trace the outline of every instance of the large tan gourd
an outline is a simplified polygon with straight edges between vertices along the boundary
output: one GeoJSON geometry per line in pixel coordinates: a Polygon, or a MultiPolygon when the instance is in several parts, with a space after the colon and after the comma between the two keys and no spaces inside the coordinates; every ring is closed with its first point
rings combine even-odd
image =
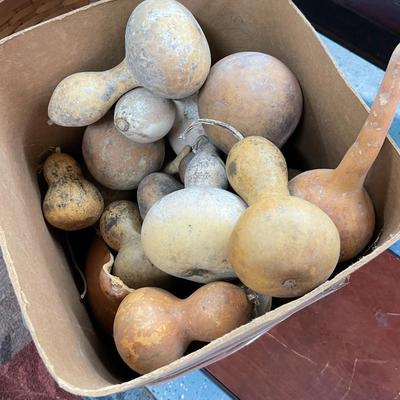
{"type": "Polygon", "coordinates": [[[245,138],[234,145],[229,153],[226,165],[227,174],[230,184],[249,206],[236,223],[231,236],[229,246],[229,261],[241,281],[254,291],[276,297],[289,297],[300,296],[321,284],[331,275],[337,263],[340,250],[340,241],[338,232],[334,224],[326,214],[314,205],[302,199],[289,195],[286,162],[281,152],[273,143],[263,137],[253,136],[245,138]]]}
{"type": "Polygon", "coordinates": [[[45,162],[43,168],[44,177],[49,186],[43,202],[43,212],[46,219],[50,224],[60,229],[71,231],[82,229],[91,226],[100,218],[104,205],[103,199],[98,189],[91,183],[84,179],[79,164],[71,156],[57,151],[48,157],[45,162]]]}
{"type": "Polygon", "coordinates": [[[165,151],[163,139],[153,143],[137,143],[130,140],[117,131],[114,125],[112,113],[108,113],[104,118],[92,125],[86,128],[83,138],[82,147],[82,151],[85,162],[90,172],[97,181],[107,188],[118,190],[128,190],[136,188],[141,180],[146,176],[151,173],[159,170],[163,164],[165,151]]]}
{"type": "Polygon", "coordinates": [[[142,231],[142,242],[145,253],[155,266],[171,275],[202,283],[223,279],[233,279],[235,275],[228,261],[228,241],[234,225],[245,208],[243,201],[237,196],[217,186],[226,181],[223,162],[215,156],[209,158],[205,164],[200,151],[191,161],[185,174],[185,189],[175,191],[160,199],[148,212],[143,222],[142,231]],[[188,174],[189,166],[191,170],[190,177],[188,174]]]}
{"type": "MultiPolygon", "coordinates": [[[[302,96],[299,84],[295,76],[281,61],[267,54],[256,52],[240,52],[227,56],[211,67],[210,73],[199,94],[199,112],[200,118],[214,119],[227,123],[234,127],[245,136],[264,136],[280,148],[293,132],[299,121],[302,110],[302,96]]],[[[211,140],[218,148],[227,153],[236,141],[226,130],[216,125],[204,127],[211,140]]]]}
{"type": "Polygon", "coordinates": [[[371,239],[375,228],[375,214],[372,202],[364,186],[364,182],[368,172],[378,155],[394,117],[400,98],[400,45],[395,49],[388,66],[384,78],[368,117],[355,142],[349,149],[336,169],[318,169],[302,173],[290,181],[289,188],[293,195],[306,199],[319,207],[329,215],[338,228],[341,240],[341,250],[340,261],[346,261],[358,255],[367,245],[371,239]]]}
{"type": "Polygon", "coordinates": [[[122,302],[118,309],[114,323],[114,338],[117,349],[122,358],[130,368],[139,373],[144,374],[170,363],[182,356],[190,343],[194,340],[208,342],[218,338],[245,323],[251,318],[252,306],[244,290],[232,284],[224,282],[214,282],[203,286],[186,299],[181,300],[164,290],[156,288],[142,288],[128,295],[122,302]]]}
{"type": "Polygon", "coordinates": [[[82,72],[74,74],[61,81],[55,89],[49,103],[48,112],[51,121],[61,126],[86,126],[99,120],[124,93],[141,85],[160,97],[176,99],[184,98],[193,94],[202,86],[208,74],[211,61],[208,43],[199,25],[189,10],[175,0],[146,0],[138,5],[133,11],[127,24],[125,38],[126,58],[118,65],[110,70],[102,72],[82,72]]]}
{"type": "Polygon", "coordinates": [[[138,207],[133,202],[121,200],[110,204],[104,211],[100,220],[100,231],[103,238],[110,247],[118,252],[113,268],[113,275],[118,277],[130,288],[134,289],[145,286],[168,287],[173,278],[155,267],[144,254],[140,236],[141,222],[138,207]]]}

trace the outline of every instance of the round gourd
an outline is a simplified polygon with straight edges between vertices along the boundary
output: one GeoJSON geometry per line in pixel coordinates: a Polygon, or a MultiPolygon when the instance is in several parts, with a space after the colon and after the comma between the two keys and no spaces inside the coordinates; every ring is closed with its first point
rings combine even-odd
{"type": "Polygon", "coordinates": [[[84,126],[92,124],[102,118],[112,106],[124,93],[138,86],[143,86],[159,97],[178,99],[187,97],[198,91],[203,84],[208,74],[211,61],[210,50],[206,39],[199,25],[189,10],[175,0],[146,0],[139,4],[133,11],[128,21],[125,36],[126,57],[119,65],[107,71],[101,72],[80,72],[67,77],[58,84],[51,97],[48,109],[48,114],[51,121],[61,126],[84,126]]]}
{"type": "MultiPolygon", "coordinates": [[[[290,70],[279,60],[267,54],[255,52],[240,52],[228,56],[217,62],[211,69],[207,80],[199,94],[199,110],[200,118],[214,119],[230,124],[238,130],[245,136],[262,136],[270,140],[278,147],[282,147],[294,130],[298,123],[302,112],[302,96],[300,87],[296,78],[290,70]]],[[[235,142],[234,138],[223,128],[216,126],[206,126],[205,129],[211,141],[221,150],[227,154],[235,142]]]]}
{"type": "Polygon", "coordinates": [[[113,275],[118,277],[130,288],[137,288],[147,286],[167,287],[173,278],[158,269],[148,260],[143,251],[140,235],[141,222],[138,208],[134,203],[127,201],[117,201],[109,205],[104,211],[100,220],[100,231],[103,238],[110,247],[119,252],[114,262],[113,275]]]}
{"type": "Polygon", "coordinates": [[[214,282],[203,286],[186,299],[180,300],[168,292],[157,288],[142,288],[128,295],[119,306],[114,323],[114,339],[118,352],[127,365],[135,371],[142,374],[147,373],[172,362],[183,356],[188,346],[193,340],[209,342],[220,337],[245,323],[251,318],[252,306],[244,290],[232,284],[224,282],[214,282]]]}
{"type": "Polygon", "coordinates": [[[192,122],[197,120],[199,118],[198,109],[198,93],[194,94],[194,95],[184,99],[174,101],[176,112],[175,120],[172,128],[168,135],[169,143],[176,154],[179,154],[182,149],[187,145],[191,146],[199,136],[204,136],[206,134],[202,125],[198,125],[192,129],[183,137],[182,135],[192,122]]]}
{"type": "Polygon", "coordinates": [[[112,114],[108,113],[103,119],[92,125],[86,128],[83,138],[82,147],[83,156],[88,169],[95,179],[103,185],[111,189],[120,190],[128,190],[136,188],[141,180],[147,175],[160,169],[163,163],[165,153],[163,140],[152,143],[144,144],[134,142],[121,135],[114,126],[113,121],[112,114]]]}
{"type": "Polygon", "coordinates": [[[175,109],[173,101],[156,96],[146,89],[142,88],[137,88],[127,93],[119,99],[116,105],[114,113],[114,123],[118,131],[126,137],[131,140],[138,143],[152,143],[164,137],[170,130],[174,122],[175,116],[175,109]]]}
{"type": "MultiPolygon", "coordinates": [[[[243,201],[234,194],[215,186],[215,178],[211,172],[218,172],[221,167],[218,160],[218,164],[212,163],[204,165],[202,172],[203,181],[197,178],[195,182],[197,186],[187,186],[183,189],[168,194],[151,207],[144,220],[142,228],[142,242],[145,253],[154,265],[169,274],[197,282],[204,283],[221,279],[233,279],[235,275],[228,261],[228,243],[233,227],[245,208],[243,201]],[[210,173],[206,173],[208,168],[210,173]]],[[[194,171],[199,170],[194,165],[196,155],[190,163],[194,171]]]]}
{"type": "Polygon", "coordinates": [[[364,182],[369,170],[380,152],[396,112],[400,99],[400,45],[398,45],[393,53],[377,95],[366,122],[361,129],[355,142],[349,149],[336,169],[318,169],[302,173],[291,180],[289,184],[289,188],[292,194],[307,200],[316,205],[327,213],[338,228],[341,241],[341,248],[340,261],[347,261],[358,255],[370,243],[375,227],[375,216],[374,207],[368,193],[364,187],[364,182]]]}
{"type": "Polygon", "coordinates": [[[293,297],[302,295],[320,285],[331,275],[338,261],[340,250],[340,241],[338,232],[333,222],[324,212],[314,205],[302,199],[290,196],[287,185],[287,169],[285,159],[277,147],[270,141],[262,137],[253,136],[245,138],[234,145],[229,153],[226,165],[229,182],[236,192],[249,204],[249,208],[241,215],[232,232],[229,244],[229,261],[241,281],[256,292],[276,297],[293,297]]]}
{"type": "Polygon", "coordinates": [[[49,156],[46,160],[43,167],[44,177],[49,186],[43,202],[43,213],[46,220],[52,225],[62,230],[71,231],[82,229],[91,226],[100,218],[104,205],[103,199],[98,189],[91,183],[84,179],[79,164],[70,156],[64,153],[56,152],[49,156]]]}
{"type": "Polygon", "coordinates": [[[140,183],[138,187],[137,194],[137,198],[140,214],[143,219],[144,219],[147,213],[152,206],[159,200],[166,195],[175,191],[183,188],[182,184],[170,175],[163,173],[152,173],[143,179],[140,183]]]}

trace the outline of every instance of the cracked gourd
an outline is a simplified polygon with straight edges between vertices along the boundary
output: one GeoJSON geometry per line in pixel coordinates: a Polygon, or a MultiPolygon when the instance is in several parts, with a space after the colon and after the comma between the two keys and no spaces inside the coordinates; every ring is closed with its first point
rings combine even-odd
{"type": "Polygon", "coordinates": [[[142,242],[145,253],[155,266],[172,275],[201,283],[224,279],[231,279],[236,276],[228,261],[228,241],[234,225],[239,217],[245,209],[245,205],[239,197],[220,188],[226,181],[223,162],[215,155],[204,154],[200,150],[191,161],[185,174],[185,188],[169,194],[161,199],[151,207],[144,220],[142,228],[142,242]],[[208,162],[204,163],[204,155],[208,162]]]}
{"type": "Polygon", "coordinates": [[[138,208],[133,202],[121,200],[110,204],[104,211],[100,220],[100,232],[105,242],[113,249],[118,251],[113,268],[113,275],[118,277],[130,288],[136,289],[137,288],[147,286],[168,287],[173,278],[157,268],[153,265],[144,254],[140,236],[141,222],[138,208]]]}
{"type": "Polygon", "coordinates": [[[249,205],[237,222],[232,232],[229,244],[229,261],[240,280],[247,286],[257,292],[275,297],[293,297],[302,295],[324,282],[332,273],[338,261],[340,249],[340,241],[338,232],[334,224],[328,216],[316,206],[302,199],[289,195],[286,163],[282,154],[274,144],[263,137],[251,136],[244,139],[235,144],[229,153],[226,165],[228,179],[232,187],[249,205]]]}
{"type": "Polygon", "coordinates": [[[293,195],[305,199],[318,206],[328,214],[338,228],[341,240],[341,250],[340,261],[346,261],[356,256],[365,248],[372,238],[375,226],[375,214],[373,205],[368,193],[364,187],[364,183],[369,170],[380,152],[396,112],[400,97],[400,45],[398,45],[392,55],[383,80],[368,117],[355,142],[348,150],[336,169],[317,169],[301,173],[289,182],[289,189],[293,195]]]}
{"type": "Polygon", "coordinates": [[[92,124],[102,118],[112,106],[124,93],[141,85],[159,97],[175,99],[188,97],[197,91],[203,84],[208,74],[211,61],[210,50],[206,39],[199,25],[189,10],[175,0],[146,0],[139,4],[133,11],[128,21],[125,36],[126,57],[120,64],[109,70],[101,72],[80,72],[69,76],[59,83],[53,93],[48,106],[48,114],[51,121],[61,126],[84,126],[92,124]]]}
{"type": "Polygon", "coordinates": [[[75,159],[65,153],[55,152],[46,159],[43,168],[44,177],[49,186],[43,202],[43,213],[47,221],[52,225],[62,230],[71,231],[82,229],[91,226],[100,218],[104,205],[103,199],[98,189],[91,183],[84,179],[79,165],[75,159]]]}
{"type": "Polygon", "coordinates": [[[177,298],[165,290],[154,288],[141,288],[125,297],[118,309],[114,322],[114,338],[117,349],[121,357],[130,368],[139,373],[144,374],[170,363],[183,356],[190,342],[195,341],[209,342],[220,337],[250,320],[253,308],[244,290],[232,284],[224,282],[214,282],[203,286],[196,291],[189,297],[183,300],[177,298]]]}

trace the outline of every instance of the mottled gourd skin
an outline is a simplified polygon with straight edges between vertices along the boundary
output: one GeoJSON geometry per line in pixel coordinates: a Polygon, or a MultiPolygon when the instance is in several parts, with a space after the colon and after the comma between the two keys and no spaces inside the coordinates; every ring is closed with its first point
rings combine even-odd
{"type": "Polygon", "coordinates": [[[136,188],[141,180],[146,176],[151,173],[159,170],[163,164],[165,152],[163,139],[153,143],[137,143],[130,140],[118,132],[114,125],[112,113],[108,113],[103,119],[92,125],[86,128],[83,138],[82,147],[83,156],[86,164],[93,177],[104,186],[111,189],[120,190],[128,190],[136,188]]]}
{"type": "Polygon", "coordinates": [[[174,101],[176,112],[175,120],[172,128],[168,135],[168,139],[171,146],[176,154],[179,154],[182,149],[187,145],[192,145],[198,137],[206,134],[202,125],[200,124],[194,127],[183,137],[182,135],[191,123],[199,119],[198,106],[198,94],[196,94],[184,99],[174,101]]]}
{"type": "Polygon", "coordinates": [[[43,202],[43,212],[46,219],[50,224],[62,230],[71,231],[82,229],[91,226],[100,218],[104,205],[103,199],[98,189],[92,184],[83,178],[79,164],[69,155],[62,153],[54,153],[46,159],[43,169],[45,179],[49,186],[43,202]]]}
{"type": "MultiPolygon", "coordinates": [[[[270,140],[278,147],[282,147],[297,126],[302,112],[302,94],[298,81],[291,71],[279,60],[267,54],[255,52],[241,52],[227,56],[213,65],[206,82],[199,93],[199,114],[201,118],[210,118],[227,123],[239,130],[244,136],[262,136],[270,140]]],[[[227,154],[236,141],[230,133],[221,127],[213,126],[206,126],[205,129],[211,141],[221,150],[227,154]]]]}
{"type": "Polygon", "coordinates": [[[159,200],[166,195],[173,192],[178,190],[183,189],[183,185],[173,177],[169,175],[164,173],[157,172],[149,175],[143,179],[140,183],[138,187],[137,194],[137,198],[140,214],[143,219],[144,219],[147,213],[152,206],[159,200]]]}
{"type": "Polygon", "coordinates": [[[156,288],[142,288],[127,296],[120,305],[114,323],[114,338],[117,349],[122,358],[130,368],[141,374],[145,374],[170,363],[183,356],[190,342],[194,340],[208,342],[218,338],[247,322],[251,318],[252,306],[241,288],[225,282],[213,282],[202,287],[185,300],[180,300],[166,291],[156,288]]]}
{"type": "Polygon", "coordinates": [[[189,10],[174,0],[146,0],[138,5],[133,11],[128,22],[125,36],[126,58],[117,66],[107,71],[97,72],[78,72],[64,79],[55,88],[48,107],[49,120],[61,126],[87,126],[101,119],[118,99],[126,92],[141,85],[160,97],[175,99],[185,98],[197,92],[204,82],[209,72],[211,61],[210,50],[206,39],[199,25],[189,10]]]}
{"type": "Polygon", "coordinates": [[[225,170],[225,165],[214,150],[210,151],[206,149],[195,154],[193,158],[187,166],[184,173],[184,179],[185,187],[196,186],[201,186],[203,182],[207,182],[208,186],[218,187],[224,189],[228,188],[228,182],[225,170]]]}
{"type": "Polygon", "coordinates": [[[170,100],[156,96],[146,89],[142,88],[138,88],[127,93],[119,99],[115,107],[114,118],[114,123],[119,132],[129,139],[139,143],[152,143],[162,138],[167,135],[173,125],[175,117],[175,108],[174,103],[170,100]]]}
{"type": "Polygon", "coordinates": [[[289,189],[292,195],[299,197],[311,202],[327,213],[335,224],[340,234],[341,244],[341,248],[339,261],[345,261],[351,259],[367,246],[371,239],[374,231],[375,223],[375,211],[371,200],[367,192],[363,187],[361,190],[343,192],[340,188],[330,184],[333,180],[333,170],[321,170],[307,171],[293,178],[289,183],[289,189]]]}
{"type": "Polygon", "coordinates": [[[161,97],[173,99],[179,99],[187,97],[198,91],[206,79],[211,65],[211,58],[209,46],[201,28],[189,10],[175,0],[147,0],[137,6],[128,21],[125,38],[127,64],[140,85],[147,88],[153,93],[161,97]]]}
{"type": "Polygon", "coordinates": [[[338,232],[332,220],[319,208],[305,200],[290,196],[287,187],[287,169],[285,160],[282,154],[274,144],[265,138],[253,136],[246,138],[234,145],[228,156],[226,166],[229,182],[237,193],[249,204],[249,208],[242,214],[234,228],[229,243],[229,261],[240,280],[247,286],[257,292],[275,297],[294,297],[302,295],[320,285],[331,275],[338,261],[340,250],[340,240],[338,232]]]}
{"type": "Polygon", "coordinates": [[[165,272],[178,277],[201,283],[205,283],[221,279],[232,279],[236,276],[228,261],[228,244],[231,233],[236,222],[245,209],[245,205],[239,197],[227,191],[218,188],[193,186],[188,188],[174,192],[160,199],[148,212],[144,220],[142,228],[142,242],[145,253],[152,263],[165,272]]]}
{"type": "Polygon", "coordinates": [[[137,86],[137,83],[127,69],[125,60],[118,65],[110,70],[99,72],[79,72],[71,75],[62,80],[56,87],[51,97],[48,108],[48,114],[50,121],[59,125],[69,127],[83,127],[94,123],[101,119],[118,99],[126,92],[137,86]]]}
{"type": "Polygon", "coordinates": [[[134,289],[146,286],[153,286],[168,287],[172,281],[172,277],[154,267],[144,254],[140,236],[141,223],[138,207],[133,202],[121,200],[110,204],[104,211],[100,220],[100,231],[103,238],[110,247],[118,252],[113,269],[113,275],[118,277],[130,288],[134,289]]]}

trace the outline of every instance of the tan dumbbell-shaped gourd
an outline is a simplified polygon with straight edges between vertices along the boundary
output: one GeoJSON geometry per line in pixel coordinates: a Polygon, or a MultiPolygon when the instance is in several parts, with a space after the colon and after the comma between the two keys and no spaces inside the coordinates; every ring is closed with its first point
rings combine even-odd
{"type": "Polygon", "coordinates": [[[112,106],[124,93],[138,86],[144,87],[159,97],[176,99],[188,97],[197,91],[203,84],[208,74],[211,62],[210,51],[207,41],[199,25],[189,10],[175,0],[146,0],[139,4],[133,11],[128,21],[125,36],[125,59],[115,67],[105,72],[79,72],[67,77],[58,84],[53,93],[48,108],[49,120],[61,126],[84,126],[92,124],[102,118],[112,106]]]}
{"type": "Polygon", "coordinates": [[[122,358],[128,366],[138,373],[145,374],[170,363],[183,356],[190,342],[195,341],[209,342],[220,337],[245,323],[250,319],[252,312],[252,305],[248,299],[244,290],[232,284],[224,282],[214,282],[203,286],[196,291],[189,297],[183,300],[177,298],[165,290],[154,288],[145,288],[139,289],[125,297],[118,309],[114,323],[114,338],[117,349],[122,358]]]}

